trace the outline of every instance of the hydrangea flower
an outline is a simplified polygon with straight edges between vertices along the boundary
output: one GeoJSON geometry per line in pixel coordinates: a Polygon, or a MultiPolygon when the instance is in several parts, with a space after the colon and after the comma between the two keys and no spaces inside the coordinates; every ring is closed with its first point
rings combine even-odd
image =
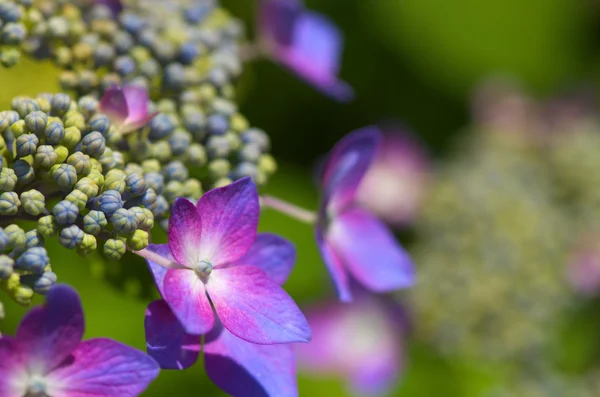
{"type": "Polygon", "coordinates": [[[296,346],[299,369],[303,372],[320,376],[326,374],[343,377],[353,395],[373,397],[387,393],[399,378],[403,369],[403,336],[407,330],[406,316],[401,307],[391,301],[361,293],[356,298],[352,305],[333,302],[326,303],[308,310],[307,314],[313,330],[313,339],[310,344],[296,346]]]}
{"type": "Polygon", "coordinates": [[[106,89],[99,106],[100,112],[105,113],[111,120],[111,121],[121,133],[126,133],[134,131],[146,125],[158,113],[150,113],[148,108],[149,98],[147,89],[139,86],[131,85],[122,87],[114,85],[106,89]]]}
{"type": "Polygon", "coordinates": [[[279,0],[260,0],[258,22],[260,47],[269,57],[285,66],[325,94],[337,100],[346,102],[352,99],[354,95],[352,88],[338,78],[343,41],[342,35],[338,28],[326,17],[318,13],[306,9],[300,0],[283,1],[279,0]]]}
{"type": "Polygon", "coordinates": [[[168,245],[151,245],[149,250],[158,252],[160,256],[170,261],[170,270],[158,263],[150,262],[151,269],[157,281],[157,288],[187,333],[196,335],[205,334],[214,328],[218,317],[226,329],[236,336],[249,342],[261,344],[304,342],[310,340],[310,329],[304,316],[289,295],[258,266],[246,266],[248,259],[245,255],[253,250],[259,215],[259,205],[256,187],[251,178],[247,177],[224,187],[215,189],[204,194],[196,205],[184,198],[177,199],[173,204],[168,230],[168,245]],[[212,303],[217,316],[213,312],[212,303]]]}
{"type": "Polygon", "coordinates": [[[359,187],[357,195],[357,201],[387,223],[399,227],[409,225],[415,220],[426,192],[429,179],[430,164],[426,150],[416,138],[397,128],[382,129],[382,142],[379,146],[374,160],[359,187]]]}
{"type": "MultiPolygon", "coordinates": [[[[247,342],[234,335],[217,322],[215,326],[206,336],[202,347],[201,336],[187,333],[163,299],[149,304],[145,320],[148,353],[157,360],[162,369],[186,369],[197,361],[200,351],[204,350],[205,367],[210,379],[231,396],[247,397],[269,396],[292,397],[297,396],[295,357],[291,344],[260,345],[247,342]]],[[[274,281],[280,285],[284,283],[292,269],[295,258],[295,251],[293,245],[280,237],[266,233],[257,235],[256,240],[246,255],[238,262],[246,266],[258,266],[274,281]]],[[[160,255],[169,255],[167,246],[150,246],[160,255]]],[[[158,286],[163,284],[165,271],[154,272],[158,286]]],[[[160,270],[155,264],[151,266],[160,270]]]]}
{"type": "Polygon", "coordinates": [[[58,285],[51,289],[47,296],[46,305],[31,309],[19,326],[15,338],[0,336],[0,396],[7,397],[40,396],[67,397],[95,396],[100,397],[126,397],[140,395],[159,373],[159,367],[152,358],[139,351],[109,339],[101,338],[81,341],[84,331],[84,317],[78,294],[70,286],[58,285]]]}
{"type": "Polygon", "coordinates": [[[352,297],[349,285],[351,276],[368,289],[375,292],[386,292],[411,286],[416,278],[412,262],[408,254],[397,242],[393,235],[384,224],[366,210],[357,205],[355,201],[357,190],[376,153],[381,136],[376,127],[367,127],[350,134],[336,144],[325,163],[321,178],[322,197],[316,229],[317,242],[341,300],[350,301],[352,297]]]}

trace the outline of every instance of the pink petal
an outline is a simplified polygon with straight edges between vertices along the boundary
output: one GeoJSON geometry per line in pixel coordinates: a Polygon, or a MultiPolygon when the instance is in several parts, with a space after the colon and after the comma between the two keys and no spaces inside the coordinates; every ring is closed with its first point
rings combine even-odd
{"type": "Polygon", "coordinates": [[[100,112],[105,113],[110,118],[112,122],[119,125],[124,123],[128,116],[128,109],[124,91],[120,86],[115,85],[106,89],[104,94],[102,97],[99,107],[100,112]]]}
{"type": "Polygon", "coordinates": [[[206,287],[219,317],[225,327],[232,333],[240,338],[252,343],[264,344],[306,342],[310,340],[311,332],[304,316],[290,296],[273,281],[260,269],[254,266],[236,266],[215,269],[212,273],[206,287]]]}
{"type": "Polygon", "coordinates": [[[215,320],[212,308],[209,300],[206,294],[206,290],[204,284],[194,271],[186,269],[172,269],[167,271],[164,280],[164,298],[175,315],[180,322],[187,333],[198,335],[205,334],[213,328],[215,320]]]}
{"type": "Polygon", "coordinates": [[[322,179],[323,197],[323,208],[328,212],[339,212],[349,205],[354,201],[359,184],[366,173],[374,158],[381,136],[377,128],[373,127],[367,127],[349,134],[337,143],[332,150],[325,165],[322,179]]]}
{"type": "Polygon", "coordinates": [[[249,265],[261,268],[267,275],[267,276],[280,285],[283,285],[289,276],[293,268],[296,257],[296,251],[294,245],[287,240],[277,235],[268,233],[258,233],[255,241],[248,252],[241,258],[236,261],[236,264],[243,265],[249,265]]]}
{"type": "Polygon", "coordinates": [[[188,267],[194,267],[199,259],[199,247],[203,228],[200,218],[195,206],[188,200],[184,198],[178,198],[173,204],[169,220],[168,235],[169,245],[173,256],[177,262],[188,267]]]}
{"type": "Polygon", "coordinates": [[[184,369],[193,365],[197,360],[201,345],[201,340],[200,336],[187,334],[165,301],[158,300],[151,303],[146,311],[145,324],[147,351],[149,355],[157,361],[161,368],[166,369],[184,369]]]}
{"type": "Polygon", "coordinates": [[[199,258],[208,260],[215,266],[228,264],[242,257],[250,248],[255,239],[259,215],[259,204],[256,186],[249,176],[224,187],[211,190],[203,195],[198,202],[197,209],[201,219],[203,233],[200,246],[200,254],[199,258]]]}
{"type": "Polygon", "coordinates": [[[45,305],[31,309],[22,321],[17,331],[16,340],[18,346],[29,366],[43,372],[52,368],[65,359],[77,346],[80,342],[84,332],[84,318],[80,300],[77,292],[67,285],[57,285],[50,290],[47,296],[45,305]]]}
{"type": "Polygon", "coordinates": [[[321,225],[317,225],[316,230],[316,236],[317,244],[331,277],[339,298],[343,302],[349,302],[352,300],[352,296],[347,271],[345,268],[341,259],[334,250],[329,242],[324,238],[321,225]]]}
{"type": "Polygon", "coordinates": [[[160,370],[156,362],[151,358],[142,352],[112,340],[103,338],[89,340],[81,343],[61,366],[53,370],[48,377],[51,386],[47,393],[54,397],[134,397],[140,395],[158,375],[160,370]]]}
{"type": "Polygon", "coordinates": [[[149,114],[148,112],[149,96],[146,88],[134,85],[124,86],[123,91],[127,107],[127,112],[128,112],[124,127],[121,132],[125,133],[140,128],[149,122],[157,113],[149,114]]]}
{"type": "MultiPolygon", "coordinates": [[[[160,294],[164,297],[164,278],[166,274],[168,269],[149,260],[147,260],[148,265],[160,294]]],[[[158,254],[164,257],[172,260],[174,259],[172,255],[168,244],[149,244],[147,248],[150,251],[158,254]]]]}
{"type": "Polygon", "coordinates": [[[9,337],[4,336],[0,336],[0,396],[11,397],[22,397],[23,393],[22,386],[21,389],[18,381],[24,373],[26,373],[27,369],[18,350],[17,345],[15,340],[9,337]]]}
{"type": "Polygon", "coordinates": [[[412,286],[415,281],[415,272],[412,260],[409,255],[399,244],[395,238],[385,225],[367,212],[359,208],[352,208],[339,215],[331,224],[327,237],[328,241],[342,258],[349,271],[362,285],[375,292],[388,292],[412,286]]]}
{"type": "Polygon", "coordinates": [[[228,394],[234,397],[263,397],[267,396],[294,397],[298,395],[294,352],[290,344],[262,345],[249,343],[235,336],[221,326],[218,326],[206,336],[206,340],[204,348],[206,370],[209,377],[216,385],[228,394]]]}

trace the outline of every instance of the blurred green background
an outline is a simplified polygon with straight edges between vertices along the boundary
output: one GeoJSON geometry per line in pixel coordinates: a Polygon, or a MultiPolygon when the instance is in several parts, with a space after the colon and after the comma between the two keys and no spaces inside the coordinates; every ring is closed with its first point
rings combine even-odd
{"type": "MultiPolygon", "coordinates": [[[[575,87],[586,86],[594,87],[599,75],[600,4],[592,0],[507,0],[500,2],[473,0],[307,0],[307,6],[329,15],[345,33],[346,43],[341,76],[356,89],[357,99],[346,106],[333,102],[273,63],[263,60],[248,64],[239,85],[240,106],[253,125],[264,128],[272,137],[273,151],[280,164],[280,170],[264,191],[312,209],[316,207],[317,195],[312,179],[313,162],[346,133],[360,127],[384,120],[399,120],[424,141],[436,156],[443,157],[450,144],[469,121],[469,108],[472,91],[483,78],[494,76],[510,77],[541,98],[575,87]]],[[[54,244],[48,249],[61,282],[73,284],[81,293],[86,313],[87,327],[86,337],[110,337],[143,349],[143,318],[146,305],[154,293],[145,288],[140,298],[138,278],[146,285],[149,277],[144,263],[132,255],[121,261],[122,269],[81,259],[73,252],[62,249],[54,244]],[[118,282],[106,283],[102,274],[118,282]]],[[[394,396],[475,396],[488,385],[498,381],[499,375],[495,368],[481,363],[445,359],[424,343],[415,343],[408,347],[407,368],[394,396]]],[[[295,270],[286,288],[300,304],[307,304],[332,295],[329,280],[314,244],[311,228],[270,211],[265,211],[260,229],[281,234],[298,244],[298,260],[295,270]]],[[[6,109],[12,96],[57,90],[51,66],[27,64],[10,71],[0,70],[0,104],[6,109]]],[[[179,395],[223,396],[207,379],[200,361],[193,369],[180,372],[164,372],[144,395],[150,396],[179,395]]],[[[312,379],[300,374],[300,396],[345,396],[344,384],[336,379],[312,379]]],[[[224,0],[224,5],[247,24],[249,37],[253,35],[254,1],[224,0]]],[[[12,333],[25,310],[6,301],[7,318],[1,325],[2,332],[12,333]]],[[[155,242],[165,236],[154,235],[155,242]]]]}

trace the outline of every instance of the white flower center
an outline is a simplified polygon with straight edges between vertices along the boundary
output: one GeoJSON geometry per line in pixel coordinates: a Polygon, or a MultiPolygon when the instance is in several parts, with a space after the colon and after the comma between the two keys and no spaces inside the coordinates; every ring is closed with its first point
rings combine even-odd
{"type": "Polygon", "coordinates": [[[37,375],[32,375],[29,379],[27,389],[25,395],[22,397],[50,397],[46,392],[47,389],[46,384],[44,377],[37,375]]]}
{"type": "Polygon", "coordinates": [[[201,277],[204,278],[208,277],[211,273],[213,269],[213,266],[211,262],[207,260],[199,260],[192,269],[201,277]]]}

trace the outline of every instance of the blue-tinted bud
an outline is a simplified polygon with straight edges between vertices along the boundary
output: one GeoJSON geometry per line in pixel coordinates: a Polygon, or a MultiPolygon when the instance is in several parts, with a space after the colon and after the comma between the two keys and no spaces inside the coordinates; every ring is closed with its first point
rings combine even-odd
{"type": "Polygon", "coordinates": [[[89,125],[92,131],[96,131],[100,132],[105,137],[110,127],[110,120],[107,115],[101,114],[96,114],[89,119],[89,125]]]}
{"type": "Polygon", "coordinates": [[[206,131],[207,121],[203,113],[199,110],[193,110],[191,111],[187,111],[183,113],[183,123],[185,128],[194,136],[197,141],[202,141],[206,135],[206,131]]]}
{"type": "Polygon", "coordinates": [[[167,181],[172,181],[172,180],[181,182],[185,181],[188,177],[188,170],[186,166],[180,161],[176,160],[169,163],[163,168],[162,173],[167,181]]]}
{"type": "Polygon", "coordinates": [[[9,243],[9,247],[12,247],[14,249],[20,249],[25,247],[25,243],[26,241],[25,236],[25,232],[18,225],[12,224],[4,228],[4,231],[8,237],[9,243]]]}
{"type": "Polygon", "coordinates": [[[175,127],[170,118],[166,115],[161,113],[152,119],[149,124],[150,131],[149,132],[149,139],[154,142],[164,138],[170,134],[174,129],[175,127]]]}
{"type": "Polygon", "coordinates": [[[114,64],[115,71],[121,76],[126,77],[132,75],[136,69],[136,65],[135,61],[132,57],[125,55],[116,58],[114,64]]]}
{"type": "Polygon", "coordinates": [[[100,197],[99,202],[99,210],[103,212],[107,217],[111,217],[117,210],[123,207],[123,201],[119,192],[112,190],[108,190],[103,193],[100,197]]]}
{"type": "Polygon", "coordinates": [[[64,127],[62,123],[58,121],[53,121],[48,123],[45,129],[44,134],[47,143],[54,145],[58,144],[63,139],[65,135],[65,131],[64,127]]]}
{"type": "Polygon", "coordinates": [[[206,144],[206,148],[208,153],[211,158],[223,158],[228,156],[231,150],[230,145],[228,139],[224,136],[213,135],[209,137],[206,144]]]}
{"type": "Polygon", "coordinates": [[[72,203],[77,207],[79,211],[83,211],[86,207],[86,206],[88,199],[87,195],[81,191],[75,189],[66,196],[65,199],[66,200],[72,203]]]}
{"type": "Polygon", "coordinates": [[[19,256],[15,262],[14,268],[16,269],[34,273],[35,274],[42,274],[44,270],[49,263],[49,258],[46,249],[42,247],[34,247],[32,248],[28,248],[24,253],[19,256]]]}
{"type": "Polygon", "coordinates": [[[140,66],[140,71],[142,75],[150,79],[152,79],[162,74],[162,69],[159,62],[152,58],[143,62],[140,66]]]}
{"type": "Polygon", "coordinates": [[[191,142],[191,135],[187,131],[180,129],[176,129],[171,136],[168,141],[171,148],[172,154],[178,156],[184,154],[190,146],[191,142]]]}
{"type": "Polygon", "coordinates": [[[31,155],[35,153],[40,140],[38,138],[35,134],[25,134],[18,137],[16,141],[16,151],[18,157],[23,157],[31,155]]]}
{"type": "Polygon", "coordinates": [[[240,179],[247,176],[252,177],[256,181],[259,171],[257,165],[253,163],[247,162],[242,162],[235,167],[234,174],[234,179],[240,179]]]}
{"type": "Polygon", "coordinates": [[[79,85],[79,89],[84,92],[90,92],[98,86],[99,82],[99,77],[96,71],[92,70],[81,70],[78,74],[79,85]]]}
{"type": "Polygon", "coordinates": [[[203,4],[196,4],[191,6],[184,11],[184,17],[187,22],[191,24],[198,24],[204,20],[208,16],[212,10],[211,5],[203,4]]]}
{"type": "Polygon", "coordinates": [[[138,38],[139,43],[143,46],[148,48],[152,48],[157,41],[158,40],[158,36],[155,30],[150,28],[144,28],[139,34],[137,38],[138,38]]]}
{"type": "Polygon", "coordinates": [[[165,67],[163,84],[167,90],[174,90],[179,91],[183,89],[186,85],[185,74],[185,69],[182,64],[176,63],[171,63],[165,67]]]}
{"type": "Polygon", "coordinates": [[[11,191],[14,189],[18,179],[13,169],[9,168],[2,168],[0,171],[0,191],[11,191]]]}
{"type": "Polygon", "coordinates": [[[125,159],[123,153],[120,152],[115,150],[114,152],[113,150],[113,159],[114,163],[113,168],[120,169],[118,170],[123,170],[125,166],[125,159]]]}
{"type": "Polygon", "coordinates": [[[13,273],[14,265],[14,260],[7,255],[0,255],[0,280],[8,279],[13,273]]]}
{"type": "Polygon", "coordinates": [[[208,117],[207,124],[207,130],[210,134],[217,135],[221,135],[225,134],[228,130],[230,125],[229,118],[224,115],[219,113],[215,113],[208,117]]]}
{"type": "Polygon", "coordinates": [[[177,47],[169,41],[160,39],[153,42],[152,48],[155,58],[161,63],[165,64],[175,59],[177,52],[177,47]]]}
{"type": "Polygon", "coordinates": [[[84,96],[79,99],[78,104],[79,111],[87,118],[90,118],[93,114],[97,112],[99,103],[98,104],[98,100],[93,97],[89,96],[84,96]]]}
{"type": "Polygon", "coordinates": [[[103,170],[110,170],[114,168],[117,164],[112,149],[108,147],[106,147],[104,153],[100,156],[99,160],[103,170]]]}
{"type": "Polygon", "coordinates": [[[39,110],[37,103],[33,100],[29,98],[24,98],[14,98],[12,105],[13,109],[19,114],[20,118],[25,118],[28,114],[39,110]]]}
{"type": "Polygon", "coordinates": [[[146,182],[147,188],[150,188],[154,190],[157,194],[161,194],[163,189],[164,183],[164,176],[161,174],[157,172],[149,172],[144,174],[144,178],[146,182]]]}
{"type": "Polygon", "coordinates": [[[90,157],[86,155],[81,152],[75,152],[67,158],[67,164],[68,164],[74,167],[78,175],[86,175],[90,173],[92,168],[91,161],[90,157]]]}
{"type": "Polygon", "coordinates": [[[222,87],[226,85],[229,81],[229,76],[227,72],[224,68],[220,67],[215,67],[209,72],[208,77],[208,81],[212,84],[217,87],[222,87]]]}
{"type": "Polygon", "coordinates": [[[51,111],[52,115],[61,116],[65,114],[70,109],[71,105],[71,99],[68,94],[61,93],[53,95],[50,103],[51,107],[51,111]]]}
{"type": "Polygon", "coordinates": [[[79,214],[79,210],[77,205],[67,200],[62,200],[54,206],[52,211],[56,220],[59,225],[69,225],[74,223],[77,221],[79,214]]]}
{"type": "Polygon", "coordinates": [[[0,195],[0,215],[5,216],[9,216],[16,215],[19,211],[21,203],[19,199],[18,194],[14,192],[5,192],[0,195]]]}
{"type": "Polygon", "coordinates": [[[101,43],[96,47],[95,47],[93,55],[94,63],[96,67],[101,67],[109,65],[112,62],[116,55],[115,50],[112,46],[105,43],[101,43]]]}
{"type": "Polygon", "coordinates": [[[108,222],[104,213],[96,210],[93,210],[86,214],[83,219],[84,231],[89,234],[96,235],[100,233],[107,225],[108,222]]]}
{"type": "Polygon", "coordinates": [[[85,233],[76,225],[72,225],[63,229],[62,229],[59,235],[59,240],[60,244],[69,249],[73,249],[80,245],[83,240],[85,233]]]}
{"type": "Polygon", "coordinates": [[[161,196],[157,196],[156,204],[156,208],[154,209],[153,214],[157,217],[163,216],[164,215],[168,212],[169,208],[169,204],[164,196],[160,195],[161,196]]]}
{"type": "Polygon", "coordinates": [[[198,57],[202,52],[200,46],[194,43],[185,43],[180,47],[179,52],[179,60],[182,64],[187,65],[191,65],[198,57]]]}
{"type": "Polygon", "coordinates": [[[20,118],[19,114],[15,111],[10,110],[12,111],[6,111],[0,112],[1,117],[0,118],[0,132],[3,132],[13,124],[20,119],[20,118]]]}
{"type": "Polygon", "coordinates": [[[44,112],[40,111],[36,111],[29,114],[25,117],[25,123],[28,129],[39,137],[43,136],[48,120],[48,116],[44,112]]]}
{"type": "Polygon", "coordinates": [[[24,25],[20,23],[7,23],[2,29],[1,40],[2,38],[2,43],[10,45],[17,45],[23,42],[25,38],[26,34],[26,29],[24,25]]]}
{"type": "Polygon", "coordinates": [[[185,160],[188,165],[196,167],[201,167],[205,165],[207,161],[207,154],[205,148],[200,144],[196,143],[192,143],[187,150],[185,154],[185,160]]]}
{"type": "Polygon", "coordinates": [[[22,18],[22,14],[21,10],[18,5],[12,2],[0,2],[0,20],[4,22],[14,22],[18,21],[22,18]]]}
{"type": "Polygon", "coordinates": [[[131,35],[124,31],[117,31],[113,39],[113,44],[118,54],[122,55],[129,53],[133,46],[134,46],[135,42],[131,35]]]}
{"type": "Polygon", "coordinates": [[[133,197],[142,195],[146,192],[147,188],[147,184],[145,178],[138,174],[134,173],[127,175],[125,180],[126,186],[126,191],[133,197]]]}
{"type": "Polygon", "coordinates": [[[117,239],[108,239],[105,243],[103,248],[103,252],[106,257],[111,260],[118,260],[125,254],[126,250],[126,245],[124,241],[117,239]]]}
{"type": "Polygon", "coordinates": [[[120,21],[124,29],[129,33],[135,36],[146,24],[143,18],[133,13],[121,13],[120,17],[120,21]]]}
{"type": "Polygon", "coordinates": [[[251,144],[247,144],[242,147],[238,154],[240,161],[245,162],[257,163],[262,153],[261,147],[257,144],[253,143],[251,144]]]}
{"type": "Polygon", "coordinates": [[[48,293],[52,287],[57,283],[57,277],[55,273],[51,271],[47,271],[42,274],[38,276],[30,275],[26,275],[21,277],[21,283],[30,286],[36,293],[44,295],[48,293]]]}
{"type": "Polygon", "coordinates": [[[124,208],[119,208],[111,217],[111,222],[116,232],[122,234],[128,234],[134,231],[137,227],[136,213],[124,208]]]}
{"type": "Polygon", "coordinates": [[[33,189],[21,193],[21,197],[22,206],[25,212],[33,216],[37,216],[44,212],[45,208],[45,198],[43,194],[37,190],[33,189]]]}
{"type": "Polygon", "coordinates": [[[4,229],[0,227],[0,253],[4,251],[9,245],[9,238],[7,234],[4,230],[4,229]]]}
{"type": "Polygon", "coordinates": [[[82,140],[82,151],[94,158],[100,157],[104,152],[106,148],[106,144],[105,139],[100,132],[94,131],[85,136],[82,140]]]}
{"type": "Polygon", "coordinates": [[[53,179],[58,186],[63,189],[67,190],[71,190],[77,181],[77,173],[76,169],[72,165],[66,164],[58,164],[51,167],[50,173],[53,179]]]}
{"type": "Polygon", "coordinates": [[[153,189],[149,188],[144,194],[141,198],[141,202],[143,206],[153,212],[153,214],[156,209],[157,203],[156,204],[157,197],[156,193],[153,189]]]}
{"type": "Polygon", "coordinates": [[[35,175],[34,168],[27,161],[21,160],[17,160],[13,165],[14,172],[17,177],[18,183],[24,185],[30,183],[35,179],[35,175]]]}
{"type": "Polygon", "coordinates": [[[25,233],[26,243],[27,244],[25,244],[27,248],[31,248],[43,246],[44,242],[43,238],[40,234],[36,229],[34,229],[25,233]]]}
{"type": "Polygon", "coordinates": [[[264,131],[257,128],[251,128],[241,133],[242,142],[249,145],[252,144],[256,145],[263,151],[269,150],[270,145],[270,141],[268,135],[264,131]]]}

